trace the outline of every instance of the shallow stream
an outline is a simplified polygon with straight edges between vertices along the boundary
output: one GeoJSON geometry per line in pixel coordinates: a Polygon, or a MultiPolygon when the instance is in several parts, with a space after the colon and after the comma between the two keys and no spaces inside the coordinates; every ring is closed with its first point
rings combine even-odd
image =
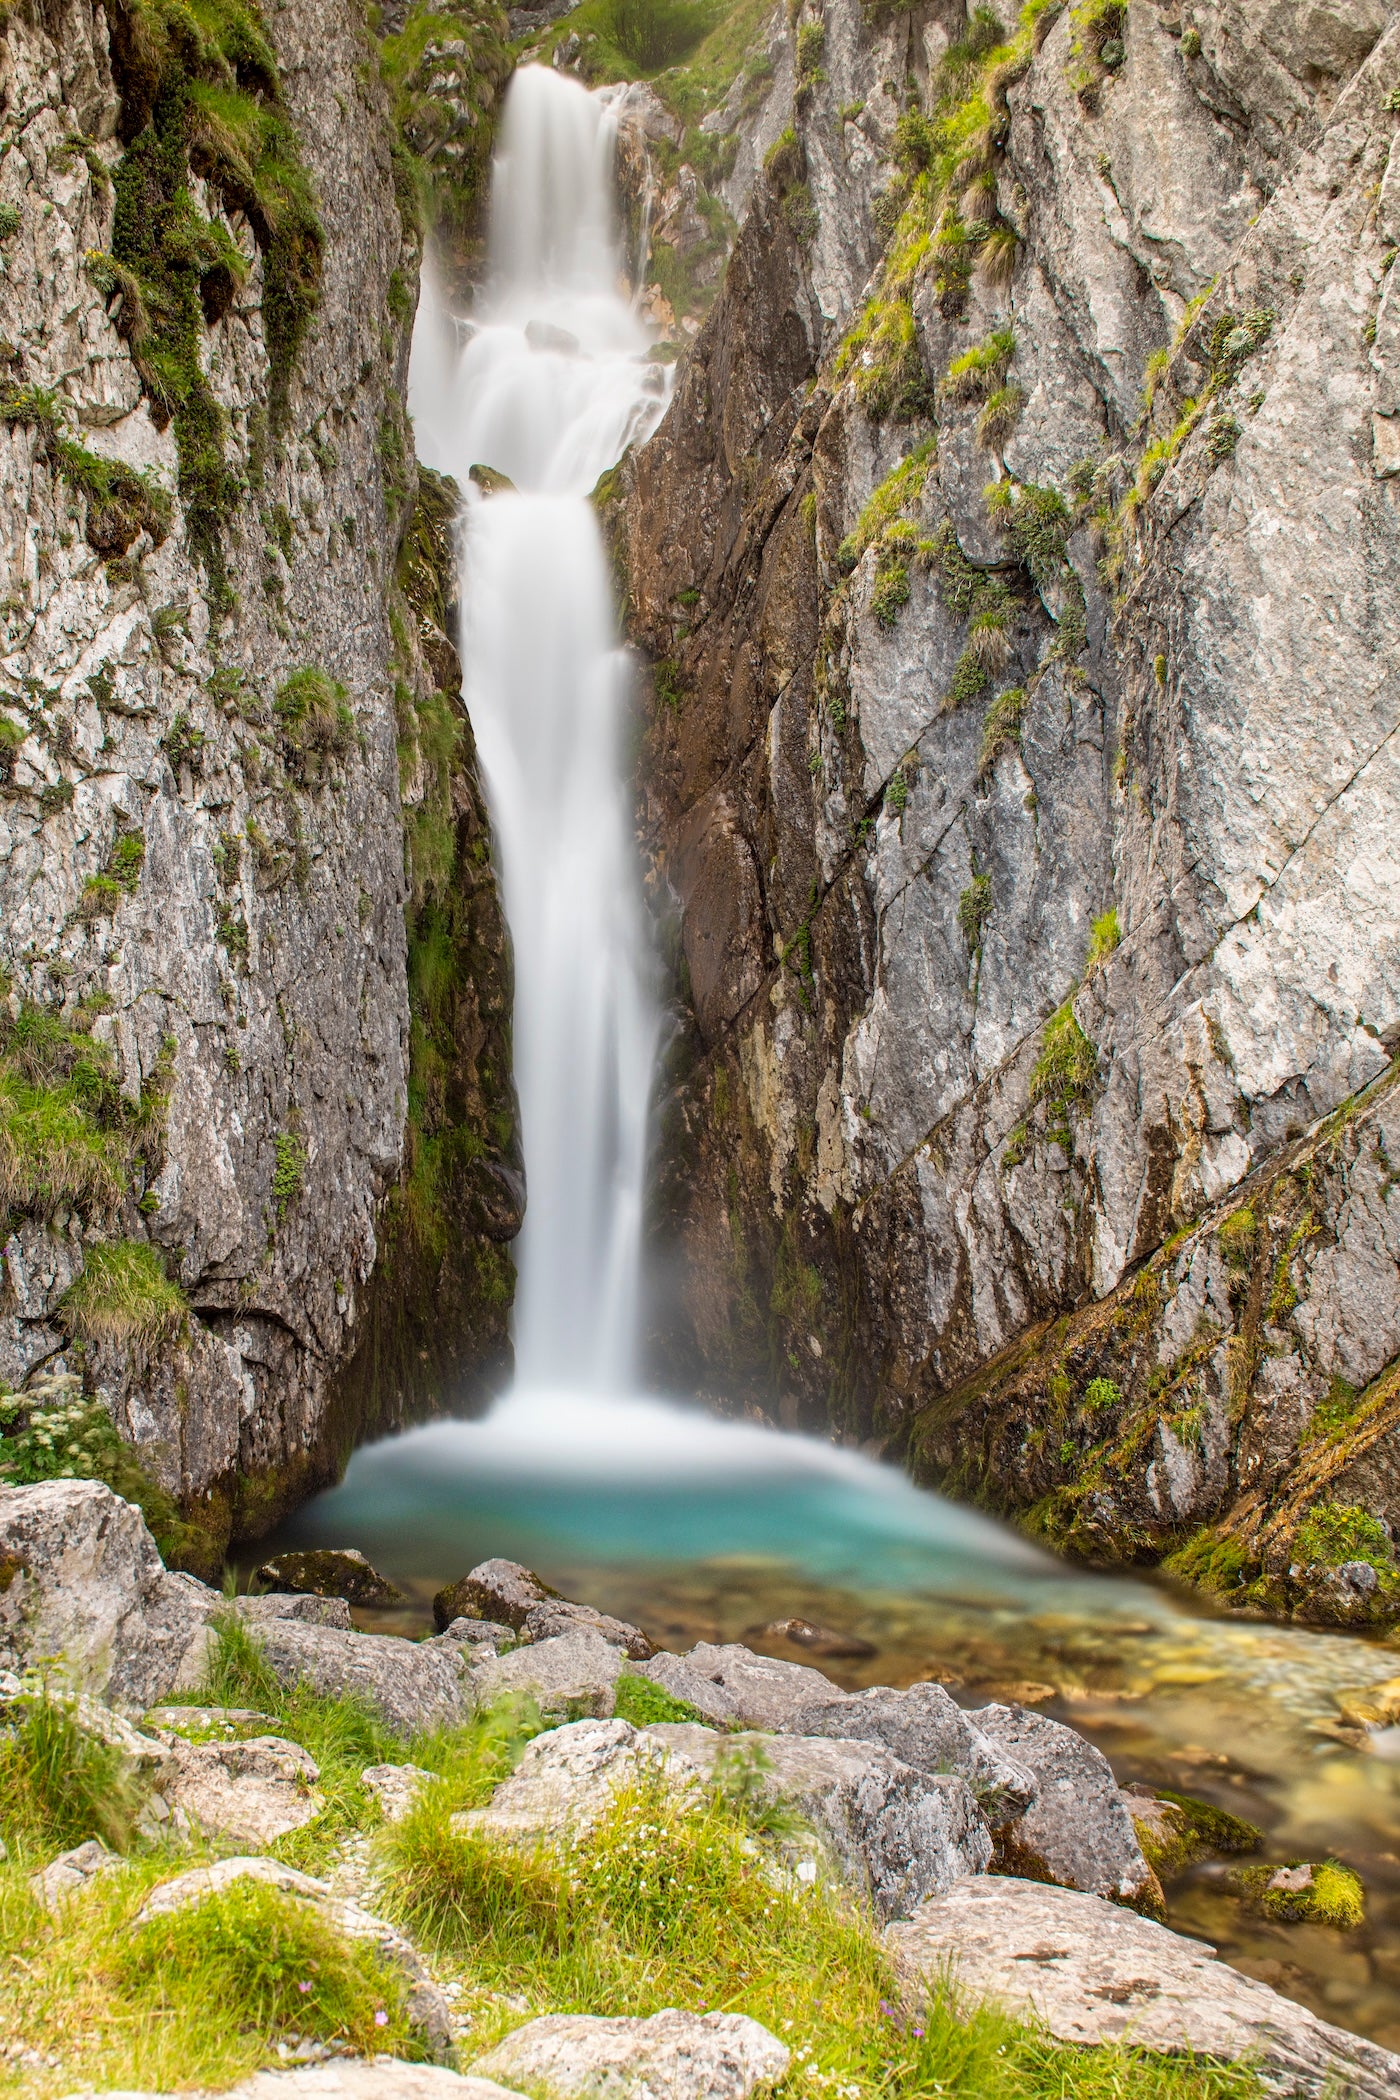
{"type": "Polygon", "coordinates": [[[1152,1583],[1068,1570],[989,1519],[955,1506],[858,1454],[649,1401],[517,1392],[482,1423],[435,1422],[357,1452],[341,1485],[303,1508],[272,1544],[358,1546],[411,1600],[402,1611],[355,1614],[365,1627],[418,1633],[430,1628],[432,1592],[492,1554],[522,1560],[565,1593],[640,1624],[658,1644],[682,1650],[697,1640],[735,1640],[820,1667],[846,1687],[938,1677],[966,1707],[1013,1697],[1076,1726],[1105,1750],[1122,1782],[1140,1780],[1206,1798],[1261,1826],[1267,1860],[1341,1858],[1367,1885],[1368,1923],[1356,1933],[1266,1921],[1242,1911],[1217,1864],[1203,1864],[1167,1886],[1171,1924],[1211,1940],[1228,1959],[1337,2022],[1400,2050],[1400,1768],[1387,1733],[1346,1727],[1347,1697],[1400,1674],[1397,1649],[1353,1637],[1218,1618],[1152,1583]],[[865,1656],[821,1654],[761,1629],[798,1617],[871,1648],[865,1656]]]}

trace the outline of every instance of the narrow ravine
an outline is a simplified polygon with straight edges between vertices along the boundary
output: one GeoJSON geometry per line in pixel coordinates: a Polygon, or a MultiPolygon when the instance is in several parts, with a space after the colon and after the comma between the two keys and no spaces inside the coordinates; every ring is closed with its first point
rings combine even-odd
{"type": "Polygon", "coordinates": [[[1337,1726],[1349,1697],[1396,1674],[1394,1652],[1353,1638],[1223,1622],[1189,1611],[1160,1588],[1065,1568],[988,1519],[943,1500],[861,1454],[708,1416],[637,1388],[639,1254],[650,1098],[659,1027],[625,772],[630,675],[589,490],[664,414],[668,378],[626,293],[613,209],[609,100],[542,68],[524,68],[510,89],[494,175],[488,280],[470,316],[455,316],[429,270],[415,336],[410,394],[420,457],[464,489],[461,583],[464,685],[488,785],[516,963],[515,1050],[528,1186],[515,1318],[516,1380],[484,1422],[437,1421],[356,1453],[343,1484],[298,1513],[280,1543],[356,1543],[419,1601],[402,1630],[422,1624],[431,1592],[489,1553],[521,1558],[561,1585],[675,1640],[756,1637],[791,1655],[773,1624],[797,1617],[833,1624],[849,1644],[825,1666],[850,1685],[939,1677],[968,1700],[1018,1697],[1070,1721],[1108,1751],[1121,1778],[1180,1788],[1246,1814],[1265,1830],[1271,1857],[1338,1854],[1363,1871],[1372,1901],[1366,1933],[1350,1937],[1244,1919],[1210,1863],[1169,1888],[1172,1920],[1332,2018],[1394,2044],[1400,2033],[1400,1770],[1337,1726]]]}

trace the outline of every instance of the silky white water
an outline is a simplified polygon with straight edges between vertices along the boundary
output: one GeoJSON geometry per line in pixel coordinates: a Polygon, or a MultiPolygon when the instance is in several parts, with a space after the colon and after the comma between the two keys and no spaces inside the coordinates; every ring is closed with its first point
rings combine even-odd
{"type": "Polygon", "coordinates": [[[636,1297],[648,1103],[657,1032],[623,765],[622,736],[629,695],[628,660],[618,643],[609,572],[588,492],[632,440],[648,435],[664,409],[664,372],[647,360],[648,335],[624,292],[612,201],[613,130],[606,101],[550,70],[524,68],[511,85],[493,181],[489,284],[466,332],[453,323],[431,276],[426,279],[409,386],[421,458],[467,486],[475,463],[509,476],[515,491],[469,502],[463,538],[464,682],[494,817],[515,960],[514,1045],[528,1185],[515,1324],[518,1387],[624,1390],[635,1376],[636,1297]]]}

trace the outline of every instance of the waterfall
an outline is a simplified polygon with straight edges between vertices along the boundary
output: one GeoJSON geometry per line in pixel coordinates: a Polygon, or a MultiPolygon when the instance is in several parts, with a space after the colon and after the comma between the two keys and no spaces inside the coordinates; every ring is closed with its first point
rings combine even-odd
{"type": "Polygon", "coordinates": [[[517,1388],[624,1392],[633,1382],[648,1097],[657,1037],[623,751],[629,663],[618,641],[607,560],[588,495],[601,473],[656,426],[665,405],[665,375],[647,360],[648,334],[624,293],[612,193],[614,135],[608,100],[551,71],[531,66],[512,80],[493,175],[488,284],[468,324],[453,322],[430,268],[426,270],[409,382],[420,456],[468,491],[462,543],[463,678],[500,850],[505,908],[515,955],[515,1061],[528,1183],[515,1322],[517,1388]],[[467,479],[476,463],[508,476],[514,489],[482,498],[467,479]]]}

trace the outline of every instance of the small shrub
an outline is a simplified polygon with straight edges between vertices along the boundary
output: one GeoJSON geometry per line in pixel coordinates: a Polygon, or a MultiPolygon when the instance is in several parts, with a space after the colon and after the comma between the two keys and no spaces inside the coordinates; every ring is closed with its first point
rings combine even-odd
{"type": "Polygon", "coordinates": [[[975,428],[976,441],[982,449],[1000,454],[1014,433],[1027,399],[1022,388],[1013,383],[999,388],[989,396],[978,417],[975,428]]]}
{"type": "Polygon", "coordinates": [[[1216,1229],[1216,1236],[1228,1266],[1234,1271],[1247,1271],[1251,1264],[1258,1235],[1257,1221],[1251,1206],[1245,1205],[1230,1214],[1216,1229]]]}
{"type": "Polygon", "coordinates": [[[601,31],[634,68],[642,72],[653,72],[681,61],[701,42],[715,22],[713,8],[700,0],[607,0],[600,19],[601,31]]]}
{"type": "Polygon", "coordinates": [[[283,1132],[275,1139],[275,1157],[271,1193],[277,1217],[279,1221],[300,1192],[304,1183],[306,1162],[305,1146],[295,1133],[283,1132]]]}
{"type": "Polygon", "coordinates": [[[0,1838],[19,1855],[49,1855],[96,1837],[114,1850],[125,1851],[132,1841],[144,1794],[133,1764],[118,1751],[82,1728],[68,1704],[45,1688],[38,1688],[23,1698],[11,1732],[0,1737],[0,1838]]]}
{"type": "Polygon", "coordinates": [[[870,611],[879,625],[887,629],[896,625],[899,613],[910,597],[910,583],[907,565],[897,555],[890,559],[882,561],[877,569],[870,602],[870,611]]]}
{"type": "Polygon", "coordinates": [[[149,1350],[161,1342],[173,1340],[187,1325],[189,1306],[183,1292],[168,1278],[156,1249],[147,1242],[125,1240],[86,1248],[83,1271],[61,1299],[61,1316],[70,1334],[83,1340],[149,1350]]]}
{"type": "Polygon", "coordinates": [[[970,954],[975,954],[981,950],[985,925],[994,908],[990,875],[983,873],[974,873],[972,880],[960,895],[957,913],[958,924],[970,954]]]}
{"type": "Polygon", "coordinates": [[[121,1980],[136,1996],[158,2007],[174,2007],[196,1998],[257,2033],[269,2036],[290,2032],[350,2045],[363,2056],[387,2049],[412,2057],[414,2048],[405,2014],[403,1982],[380,1964],[370,1943],[343,1940],[313,1905],[262,1884],[244,1882],[140,1928],[116,1957],[121,1980]]]}
{"type": "Polygon", "coordinates": [[[21,215],[19,210],[14,204],[0,203],[0,242],[9,241],[18,231],[21,224],[21,215]]]}
{"type": "Polygon", "coordinates": [[[1090,1104],[1098,1060],[1093,1046],[1080,1027],[1068,1001],[1045,1024],[1042,1047],[1031,1072],[1030,1091],[1032,1103],[1047,1102],[1067,1121],[1090,1104]]]}
{"type": "Polygon", "coordinates": [[[280,729],[284,753],[290,771],[301,781],[321,779],[329,761],[345,757],[354,744],[355,724],[345,687],[314,666],[306,666],[293,673],[282,685],[275,698],[273,711],[280,729]]]}
{"type": "Polygon", "coordinates": [[[948,398],[962,404],[984,403],[1002,385],[1007,367],[1015,353],[1016,339],[1013,329],[1006,327],[994,331],[950,363],[943,384],[943,391],[948,398]]]}
{"type": "Polygon", "coordinates": [[[1004,749],[1019,747],[1021,728],[1028,697],[1023,687],[1015,686],[1005,690],[992,701],[985,716],[978,772],[979,780],[986,780],[991,773],[997,758],[1004,749]]]}
{"type": "Polygon", "coordinates": [[[1116,906],[1111,908],[1093,922],[1090,944],[1086,960],[1086,972],[1101,966],[1120,944],[1122,938],[1116,906]]]}
{"type": "Polygon", "coordinates": [[[616,1681],[614,1715],[640,1728],[657,1723],[704,1723],[704,1717],[690,1704],[676,1697],[652,1680],[624,1671],[616,1681]]]}
{"type": "Polygon", "coordinates": [[[1314,1507],[1300,1524],[1293,1540],[1293,1560],[1303,1567],[1336,1567],[1350,1561],[1365,1562],[1381,1572],[1392,1573],[1395,1567],[1390,1537],[1381,1521],[1363,1506],[1324,1502],[1314,1507]]]}
{"type": "Polygon", "coordinates": [[[126,893],[121,885],[109,876],[100,875],[86,878],[78,907],[79,915],[86,920],[112,916],[122,902],[126,893]]]}
{"type": "Polygon", "coordinates": [[[1087,1383],[1082,1402],[1089,1412],[1099,1412],[1121,1405],[1123,1396],[1121,1389],[1112,1379],[1098,1375],[1087,1383]]]}

